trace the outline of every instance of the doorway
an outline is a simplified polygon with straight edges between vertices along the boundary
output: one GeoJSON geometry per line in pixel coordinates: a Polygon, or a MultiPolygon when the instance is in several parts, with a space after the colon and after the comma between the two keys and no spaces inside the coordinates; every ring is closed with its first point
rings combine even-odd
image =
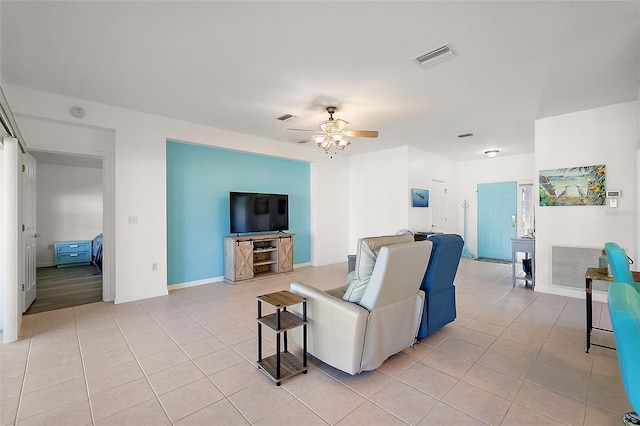
{"type": "Polygon", "coordinates": [[[29,151],[37,161],[37,197],[36,218],[39,238],[36,247],[36,300],[24,314],[30,314],[95,302],[104,300],[103,289],[102,262],[95,263],[98,247],[101,255],[104,217],[103,201],[104,197],[103,166],[103,159],[99,157],[38,151],[29,151]],[[61,263],[62,255],[58,252],[66,247],[64,242],[82,242],[88,251],[85,261],[71,264],[61,263]]]}
{"type": "Polygon", "coordinates": [[[478,240],[478,257],[483,258],[511,260],[511,239],[516,237],[517,225],[517,182],[503,182],[499,183],[478,184],[477,188],[478,204],[477,230],[478,240]]]}
{"type": "Polygon", "coordinates": [[[431,185],[431,206],[432,204],[431,212],[432,232],[446,232],[447,225],[446,208],[446,197],[447,193],[446,184],[444,181],[432,180],[431,185]]]}

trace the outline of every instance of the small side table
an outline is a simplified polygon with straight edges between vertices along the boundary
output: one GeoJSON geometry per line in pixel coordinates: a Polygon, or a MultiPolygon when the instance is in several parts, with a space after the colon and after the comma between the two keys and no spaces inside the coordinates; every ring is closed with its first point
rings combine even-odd
{"type": "Polygon", "coordinates": [[[535,261],[535,239],[531,238],[511,238],[512,246],[512,285],[514,288],[516,284],[516,280],[524,280],[525,283],[530,281],[532,288],[535,288],[535,272],[536,268],[535,261]],[[515,269],[516,261],[516,253],[518,252],[525,253],[525,257],[530,255],[531,263],[531,275],[527,274],[522,278],[517,278],[515,269]]]}
{"type": "Polygon", "coordinates": [[[307,298],[284,290],[278,292],[257,296],[258,302],[258,315],[257,319],[258,331],[258,368],[274,381],[277,386],[281,386],[281,380],[302,372],[306,374],[308,369],[307,364],[307,298]],[[300,326],[303,326],[303,354],[302,361],[288,351],[287,331],[300,326]],[[262,354],[262,324],[276,331],[276,353],[263,359],[262,354]],[[276,312],[262,317],[262,301],[276,307],[276,312]],[[303,303],[303,317],[287,311],[287,307],[303,303]],[[283,337],[283,349],[281,352],[281,333],[283,337]]]}
{"type": "MultiPolygon", "coordinates": [[[[589,353],[590,347],[595,346],[611,349],[616,349],[612,347],[591,342],[591,333],[593,329],[610,332],[612,332],[612,330],[595,327],[593,326],[592,301],[592,281],[596,280],[612,282],[613,278],[605,274],[600,273],[597,268],[587,268],[585,275],[586,308],[586,353],[589,353]]],[[[640,272],[631,270],[634,281],[639,282],[640,280],[640,272]]]]}

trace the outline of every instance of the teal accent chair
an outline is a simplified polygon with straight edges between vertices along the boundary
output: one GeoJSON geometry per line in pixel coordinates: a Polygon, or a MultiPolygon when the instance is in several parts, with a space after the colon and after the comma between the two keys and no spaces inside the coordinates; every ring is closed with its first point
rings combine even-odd
{"type": "Polygon", "coordinates": [[[638,424],[634,422],[640,421],[636,413],[640,410],[640,363],[637,356],[640,352],[640,293],[635,289],[633,284],[618,282],[612,282],[608,290],[608,307],[614,335],[621,374],[627,397],[635,412],[626,413],[623,418],[623,422],[627,425],[638,424]]]}
{"type": "Polygon", "coordinates": [[[615,338],[620,368],[628,398],[636,412],[626,413],[623,418],[623,422],[628,425],[640,423],[640,418],[637,413],[640,408],[640,368],[637,362],[637,355],[640,348],[640,285],[634,281],[630,268],[630,260],[624,251],[617,243],[609,242],[605,244],[605,249],[613,277],[616,282],[612,283],[609,288],[609,310],[615,338]]]}
{"type": "Polygon", "coordinates": [[[614,281],[627,283],[630,284],[634,284],[633,274],[630,271],[630,260],[624,251],[617,243],[611,242],[607,242],[605,245],[605,250],[611,269],[611,271],[614,281]]]}

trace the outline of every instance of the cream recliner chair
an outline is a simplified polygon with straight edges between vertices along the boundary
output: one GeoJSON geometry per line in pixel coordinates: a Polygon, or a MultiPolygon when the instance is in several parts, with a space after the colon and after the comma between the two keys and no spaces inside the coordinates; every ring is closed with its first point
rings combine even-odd
{"type": "MultiPolygon", "coordinates": [[[[424,304],[424,292],[419,289],[431,255],[432,245],[431,241],[411,242],[380,246],[380,239],[393,237],[379,237],[360,240],[357,256],[374,257],[370,279],[361,293],[361,299],[356,303],[342,299],[353,295],[349,285],[361,287],[364,273],[360,273],[361,280],[336,289],[324,291],[296,282],[289,287],[292,292],[308,298],[307,307],[308,328],[307,341],[308,353],[328,364],[352,375],[377,368],[390,356],[414,344],[420,323],[424,304]]],[[[294,341],[302,347],[302,331],[297,328],[294,332],[294,341]]],[[[291,309],[300,314],[300,304],[291,309]]]]}

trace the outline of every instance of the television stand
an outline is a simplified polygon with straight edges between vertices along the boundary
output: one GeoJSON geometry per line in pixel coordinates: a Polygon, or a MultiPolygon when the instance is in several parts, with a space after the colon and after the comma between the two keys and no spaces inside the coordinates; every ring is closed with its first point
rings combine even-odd
{"type": "Polygon", "coordinates": [[[257,234],[241,236],[229,236],[224,238],[224,250],[225,262],[224,275],[225,281],[233,283],[272,274],[288,272],[293,270],[293,234],[280,232],[276,234],[257,234]]]}

